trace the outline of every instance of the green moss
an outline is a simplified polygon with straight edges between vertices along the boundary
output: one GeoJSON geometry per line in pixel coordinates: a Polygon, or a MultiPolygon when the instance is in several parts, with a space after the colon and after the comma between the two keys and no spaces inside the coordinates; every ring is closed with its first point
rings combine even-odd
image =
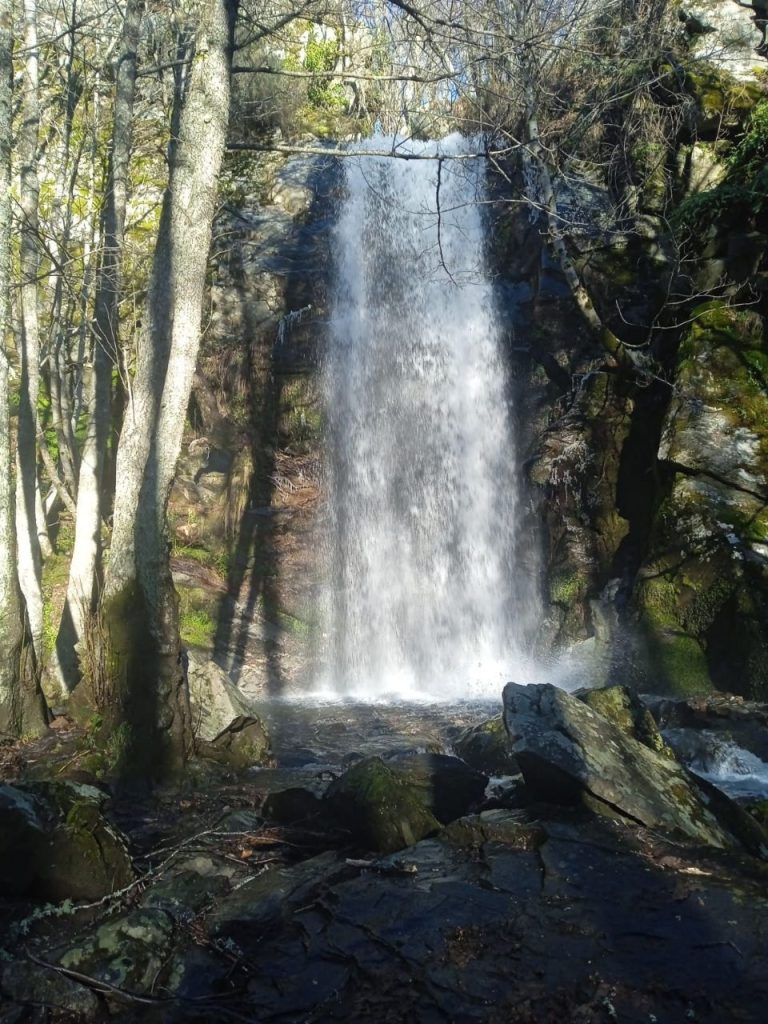
{"type": "Polygon", "coordinates": [[[582,598],[586,590],[585,582],[576,574],[559,573],[553,575],[549,581],[550,602],[564,606],[569,607],[582,598]]]}
{"type": "Polygon", "coordinates": [[[650,644],[654,666],[660,675],[659,682],[666,691],[681,696],[710,692],[713,688],[704,651],[696,639],[683,633],[657,633],[651,639],[650,644]]]}
{"type": "Polygon", "coordinates": [[[293,636],[300,639],[309,639],[315,632],[315,625],[280,609],[277,609],[273,614],[281,628],[293,636]]]}
{"type": "Polygon", "coordinates": [[[212,643],[216,629],[216,624],[207,612],[201,609],[188,609],[180,616],[180,635],[185,644],[196,647],[206,647],[212,643]]]}
{"type": "Polygon", "coordinates": [[[675,629],[679,628],[678,612],[679,608],[679,593],[677,585],[671,580],[664,577],[659,577],[644,581],[639,593],[639,601],[644,620],[652,627],[663,629],[670,628],[675,629]]]}
{"type": "Polygon", "coordinates": [[[219,596],[210,590],[201,587],[187,586],[179,584],[177,590],[179,605],[179,630],[182,641],[187,645],[193,647],[211,647],[217,629],[219,596]]]}
{"type": "Polygon", "coordinates": [[[689,584],[690,600],[682,607],[680,616],[681,622],[686,631],[697,637],[702,637],[711,626],[721,608],[734,591],[734,583],[730,578],[721,576],[721,578],[698,585],[693,581],[689,584]]]}
{"type": "Polygon", "coordinates": [[[646,638],[652,669],[656,677],[653,684],[661,691],[682,695],[712,691],[713,687],[704,650],[696,637],[687,632],[684,625],[684,589],[680,582],[661,576],[644,582],[637,593],[641,622],[646,638]]]}
{"type": "Polygon", "coordinates": [[[762,343],[762,320],[759,315],[748,309],[735,308],[716,299],[698,305],[692,312],[692,323],[687,336],[681,346],[681,356],[685,358],[698,351],[713,340],[731,345],[738,348],[747,347],[759,347],[762,343]]]}

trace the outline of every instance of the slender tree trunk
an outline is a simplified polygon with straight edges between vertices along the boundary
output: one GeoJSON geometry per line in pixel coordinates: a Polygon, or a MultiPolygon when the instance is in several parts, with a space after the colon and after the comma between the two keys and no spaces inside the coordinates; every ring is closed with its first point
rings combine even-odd
{"type": "Polygon", "coordinates": [[[10,165],[12,54],[12,0],[0,0],[0,732],[18,736],[42,731],[46,726],[45,706],[39,686],[35,655],[26,629],[24,610],[16,573],[16,553],[11,464],[11,443],[9,413],[9,364],[5,346],[10,285],[10,165]]]}
{"type": "Polygon", "coordinates": [[[107,174],[105,205],[103,213],[103,253],[95,293],[92,369],[87,379],[88,425],[80,463],[74,543],[67,594],[57,637],[56,648],[64,685],[70,691],[80,679],[80,669],[77,647],[95,607],[101,567],[101,527],[104,511],[104,468],[111,423],[111,384],[113,367],[118,364],[118,311],[121,283],[124,232],[128,193],[128,180],[138,48],[144,0],[128,0],[125,10],[121,47],[116,69],[112,143],[107,174]]]}
{"type": "Polygon", "coordinates": [[[172,145],[170,179],[164,202],[150,285],[144,328],[139,347],[136,373],[120,439],[112,542],[102,604],[102,619],[108,653],[110,727],[122,726],[126,743],[123,768],[127,775],[160,776],[182,768],[191,742],[189,705],[178,623],[178,603],[171,576],[166,525],[167,504],[181,442],[198,351],[208,255],[229,114],[231,53],[237,0],[205,0],[201,5],[193,59],[179,120],[178,137],[172,145]]]}
{"type": "Polygon", "coordinates": [[[21,304],[21,385],[18,422],[16,507],[18,536],[18,568],[20,584],[26,603],[33,643],[39,660],[42,655],[43,607],[41,584],[42,563],[41,546],[47,539],[41,515],[42,511],[37,470],[37,438],[40,352],[37,300],[38,252],[37,243],[39,183],[37,173],[37,158],[39,123],[38,57],[36,0],[24,0],[24,71],[21,102],[22,120],[18,138],[18,150],[20,165],[22,223],[20,264],[21,276],[20,300],[21,304]]]}

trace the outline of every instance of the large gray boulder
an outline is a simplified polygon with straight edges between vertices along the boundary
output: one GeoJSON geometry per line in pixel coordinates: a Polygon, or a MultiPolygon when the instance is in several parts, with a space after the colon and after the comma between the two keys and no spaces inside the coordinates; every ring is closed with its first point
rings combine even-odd
{"type": "Polygon", "coordinates": [[[238,718],[252,716],[252,709],[237,687],[226,672],[214,662],[192,652],[188,652],[188,682],[194,722],[197,735],[203,740],[212,741],[238,718]]]}
{"type": "Polygon", "coordinates": [[[504,720],[512,748],[530,791],[540,799],[561,803],[584,803],[597,811],[684,836],[699,843],[725,848],[736,845],[735,834],[753,853],[768,856],[766,836],[745,823],[738,807],[724,795],[700,784],[683,767],[628,736],[581,701],[551,685],[524,686],[511,683],[504,688],[504,720]]]}

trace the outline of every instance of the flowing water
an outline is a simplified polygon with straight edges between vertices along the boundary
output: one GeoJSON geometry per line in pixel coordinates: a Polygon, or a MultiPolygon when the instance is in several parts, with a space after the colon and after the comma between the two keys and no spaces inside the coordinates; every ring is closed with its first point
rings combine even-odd
{"type": "MultiPolygon", "coordinates": [[[[485,166],[483,159],[453,160],[476,145],[456,134],[442,141],[409,144],[412,154],[440,154],[444,160],[357,159],[345,161],[346,193],[335,234],[335,289],[332,333],[325,369],[328,440],[327,470],[331,511],[329,648],[322,682],[330,692],[375,700],[391,697],[446,699],[498,695],[505,679],[531,679],[526,649],[534,612],[529,576],[522,569],[517,472],[508,380],[499,336],[493,289],[486,266],[483,211],[485,166]]],[[[379,150],[393,145],[380,137],[367,144],[379,150]]]]}
{"type": "Polygon", "coordinates": [[[768,764],[753,753],[741,747],[728,735],[711,730],[681,728],[664,730],[664,736],[680,759],[694,772],[717,786],[733,798],[752,799],[765,799],[768,795],[768,764]]]}

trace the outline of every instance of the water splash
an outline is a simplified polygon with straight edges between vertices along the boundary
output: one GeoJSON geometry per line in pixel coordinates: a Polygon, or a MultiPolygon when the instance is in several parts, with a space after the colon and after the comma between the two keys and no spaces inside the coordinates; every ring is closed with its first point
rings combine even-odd
{"type": "MultiPolygon", "coordinates": [[[[453,161],[447,158],[467,152],[473,144],[457,135],[437,143],[411,144],[411,152],[442,154],[444,161],[365,158],[346,162],[346,195],[335,234],[336,272],[332,335],[324,373],[331,528],[329,622],[329,648],[323,685],[332,692],[376,700],[390,695],[423,699],[497,696],[507,678],[532,679],[526,649],[535,609],[519,548],[530,543],[518,535],[518,495],[507,376],[497,330],[493,289],[486,270],[482,207],[485,169],[482,160],[453,161]]],[[[379,150],[390,141],[375,139],[370,146],[379,150]]]]}
{"type": "Polygon", "coordinates": [[[733,798],[765,799],[768,795],[768,764],[751,752],[737,745],[728,734],[702,729],[677,728],[664,730],[664,736],[680,759],[695,773],[716,785],[733,798]]]}

